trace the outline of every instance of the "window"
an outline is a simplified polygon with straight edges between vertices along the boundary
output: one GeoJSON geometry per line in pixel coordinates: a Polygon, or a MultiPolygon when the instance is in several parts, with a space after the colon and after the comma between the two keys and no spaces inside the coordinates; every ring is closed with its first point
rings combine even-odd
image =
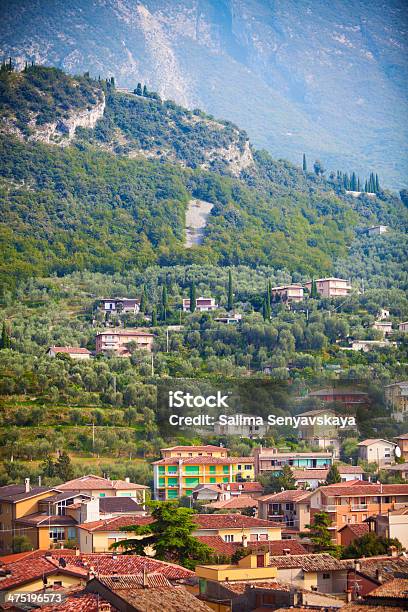
{"type": "Polygon", "coordinates": [[[160,487],[164,487],[165,485],[165,479],[164,477],[160,477],[158,480],[158,486],[160,487]]]}
{"type": "Polygon", "coordinates": [[[214,477],[210,477],[209,481],[211,482],[209,483],[216,483],[216,478],[214,477]]]}
{"type": "Polygon", "coordinates": [[[225,540],[223,541],[228,542],[234,542],[234,535],[232,534],[226,534],[225,536],[225,540]]]}
{"type": "Polygon", "coordinates": [[[159,466],[158,471],[159,474],[164,474],[165,472],[165,467],[163,466],[159,466]]]}
{"type": "Polygon", "coordinates": [[[105,493],[101,493],[100,492],[99,497],[101,497],[101,498],[106,496],[106,494],[105,493]]]}
{"type": "Polygon", "coordinates": [[[322,578],[326,580],[329,579],[330,579],[330,573],[323,573],[322,578]]]}
{"type": "Polygon", "coordinates": [[[68,527],[68,539],[73,540],[71,539],[76,539],[76,528],[74,527],[68,527]]]}
{"type": "Polygon", "coordinates": [[[55,542],[60,541],[65,539],[65,532],[64,527],[51,527],[49,531],[49,538],[53,541],[55,542]]]}
{"type": "Polygon", "coordinates": [[[223,481],[224,483],[228,483],[229,482],[229,478],[227,477],[223,477],[223,481]]]}
{"type": "Polygon", "coordinates": [[[268,541],[268,535],[267,533],[265,534],[259,534],[259,541],[268,541]]]}
{"type": "Polygon", "coordinates": [[[294,504],[292,503],[286,503],[286,510],[293,510],[294,508],[294,504]]]}
{"type": "Polygon", "coordinates": [[[237,466],[238,470],[241,470],[242,468],[242,467],[240,464],[237,466]]]}
{"type": "Polygon", "coordinates": [[[252,465],[248,465],[248,464],[244,466],[244,469],[247,470],[251,470],[253,466],[252,465]]]}
{"type": "Polygon", "coordinates": [[[229,473],[229,467],[228,465],[224,465],[223,468],[223,473],[229,473]]]}
{"type": "Polygon", "coordinates": [[[209,472],[211,473],[215,473],[216,471],[216,467],[215,465],[211,465],[209,468],[209,472]]]}
{"type": "Polygon", "coordinates": [[[53,584],[54,587],[62,587],[62,581],[54,581],[53,584]]]}

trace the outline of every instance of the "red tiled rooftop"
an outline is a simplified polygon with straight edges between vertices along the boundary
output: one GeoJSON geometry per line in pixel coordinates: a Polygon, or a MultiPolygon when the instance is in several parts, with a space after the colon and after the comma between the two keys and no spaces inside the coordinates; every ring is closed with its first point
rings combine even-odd
{"type": "Polygon", "coordinates": [[[226,542],[219,536],[201,536],[195,536],[199,541],[213,549],[216,554],[221,555],[225,555],[229,557],[236,551],[239,545],[236,543],[232,543],[226,542]]]}
{"type": "Polygon", "coordinates": [[[51,346],[49,350],[50,350],[54,351],[52,352],[61,353],[83,354],[90,354],[90,352],[88,349],[80,347],[62,346],[51,346]]]}
{"type": "Polygon", "coordinates": [[[127,516],[119,516],[91,522],[89,522],[78,525],[78,527],[90,532],[99,531],[117,531],[124,527],[144,525],[152,523],[153,519],[150,517],[146,517],[131,515],[127,516]]]}
{"type": "Polygon", "coordinates": [[[180,452],[184,451],[189,452],[209,452],[224,451],[229,452],[227,448],[214,445],[207,445],[187,446],[189,445],[184,446],[180,445],[181,446],[176,446],[164,448],[161,449],[161,451],[171,451],[175,452],[180,451],[180,452]]]}
{"type": "Polygon", "coordinates": [[[55,573],[64,573],[73,574],[81,578],[85,578],[87,574],[85,568],[72,564],[73,557],[68,558],[66,562],[66,567],[63,568],[58,565],[58,561],[55,558],[42,556],[40,557],[26,557],[18,561],[2,565],[2,569],[10,572],[10,576],[7,576],[0,581],[0,589],[3,590],[17,587],[30,582],[55,573]]]}
{"type": "Polygon", "coordinates": [[[300,501],[305,498],[305,499],[310,495],[310,491],[304,491],[300,489],[295,489],[291,490],[282,491],[274,494],[269,494],[258,498],[259,501],[275,502],[286,501],[300,501]]]}
{"type": "Polygon", "coordinates": [[[367,523],[364,523],[360,524],[349,524],[345,525],[338,530],[342,531],[347,528],[357,537],[355,538],[359,538],[363,536],[369,532],[369,527],[367,523]]]}
{"type": "MultiPolygon", "coordinates": [[[[106,608],[109,605],[108,602],[96,594],[81,591],[80,593],[76,593],[72,595],[68,595],[62,604],[58,604],[58,612],[98,612],[103,604],[106,608]]],[[[41,612],[55,612],[56,608],[55,603],[51,605],[41,607],[41,612]]],[[[117,612],[117,609],[110,605],[109,612],[117,612]]]]}
{"type": "MultiPolygon", "coordinates": [[[[404,578],[395,578],[391,580],[386,582],[373,590],[369,592],[369,598],[378,598],[395,599],[399,599],[404,600],[408,602],[408,579],[404,578]]],[[[406,609],[408,609],[408,603],[406,609]]]]}
{"type": "Polygon", "coordinates": [[[237,514],[198,514],[193,517],[198,529],[220,529],[224,528],[231,529],[240,529],[244,527],[268,527],[272,528],[277,527],[282,528],[281,524],[253,517],[237,514]]]}
{"type": "Polygon", "coordinates": [[[241,494],[243,495],[235,496],[228,500],[217,501],[212,503],[207,504],[204,506],[208,508],[219,509],[243,509],[249,507],[258,507],[258,500],[248,495],[241,494]]]}
{"type": "Polygon", "coordinates": [[[91,474],[90,474],[66,482],[58,486],[57,488],[62,491],[96,490],[100,489],[121,490],[134,490],[149,489],[146,486],[121,480],[112,480],[91,474]]]}
{"type": "Polygon", "coordinates": [[[388,495],[408,495],[408,484],[387,484],[363,483],[360,481],[353,481],[355,482],[341,483],[321,487],[317,489],[327,496],[378,496],[379,494],[388,495]]]}

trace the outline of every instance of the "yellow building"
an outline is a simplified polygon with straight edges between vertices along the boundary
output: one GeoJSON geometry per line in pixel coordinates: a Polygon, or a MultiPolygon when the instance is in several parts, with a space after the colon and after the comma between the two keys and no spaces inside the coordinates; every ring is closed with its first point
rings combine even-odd
{"type": "Polygon", "coordinates": [[[201,447],[174,447],[170,449],[162,449],[163,459],[153,463],[154,471],[154,498],[160,500],[167,500],[176,499],[184,495],[191,495],[194,488],[203,484],[220,484],[250,480],[254,480],[254,457],[228,457],[226,448],[207,446],[201,447]]]}
{"type": "Polygon", "coordinates": [[[95,553],[110,552],[112,544],[131,538],[137,539],[141,539],[146,536],[137,536],[131,531],[122,531],[122,527],[145,525],[150,523],[154,520],[149,517],[144,517],[132,515],[128,516],[119,516],[101,520],[84,523],[78,526],[78,532],[79,548],[81,553],[95,553]]]}
{"type": "Polygon", "coordinates": [[[27,535],[31,539],[30,535],[33,534],[33,547],[37,548],[36,542],[35,527],[19,524],[18,520],[38,512],[38,505],[41,500],[48,498],[56,492],[56,489],[49,487],[31,487],[27,478],[24,485],[9,485],[0,487],[0,554],[4,554],[12,552],[12,544],[14,536],[23,535],[27,535]]]}
{"type": "Polygon", "coordinates": [[[83,567],[79,567],[71,563],[67,562],[64,567],[60,567],[58,559],[48,556],[37,557],[32,553],[13,562],[7,562],[5,566],[7,574],[0,582],[0,594],[5,597],[8,594],[24,592],[40,592],[45,588],[70,588],[76,586],[83,586],[86,584],[88,571],[83,567]]]}
{"type": "Polygon", "coordinates": [[[250,554],[239,560],[237,564],[207,565],[200,565],[196,566],[196,573],[199,579],[217,582],[230,581],[228,582],[238,581],[275,579],[277,575],[277,568],[269,566],[270,560],[269,552],[260,552],[258,553],[250,554]]]}

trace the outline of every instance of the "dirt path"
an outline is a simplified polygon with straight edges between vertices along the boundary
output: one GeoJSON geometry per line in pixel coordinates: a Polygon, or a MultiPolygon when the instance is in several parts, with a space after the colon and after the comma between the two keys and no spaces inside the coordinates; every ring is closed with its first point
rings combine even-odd
{"type": "Polygon", "coordinates": [[[185,244],[187,248],[201,244],[203,240],[205,227],[206,227],[208,217],[214,205],[203,200],[193,199],[189,201],[189,202],[186,214],[186,239],[185,244]]]}

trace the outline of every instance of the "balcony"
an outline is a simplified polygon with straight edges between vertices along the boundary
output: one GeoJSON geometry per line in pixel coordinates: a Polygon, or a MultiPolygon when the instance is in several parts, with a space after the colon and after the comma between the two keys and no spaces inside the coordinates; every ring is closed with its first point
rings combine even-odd
{"type": "Polygon", "coordinates": [[[337,506],[335,505],[323,505],[321,508],[322,511],[327,512],[336,512],[337,510],[337,506]]]}
{"type": "Polygon", "coordinates": [[[368,509],[368,508],[367,504],[357,504],[355,505],[351,505],[351,511],[363,511],[368,509]]]}

